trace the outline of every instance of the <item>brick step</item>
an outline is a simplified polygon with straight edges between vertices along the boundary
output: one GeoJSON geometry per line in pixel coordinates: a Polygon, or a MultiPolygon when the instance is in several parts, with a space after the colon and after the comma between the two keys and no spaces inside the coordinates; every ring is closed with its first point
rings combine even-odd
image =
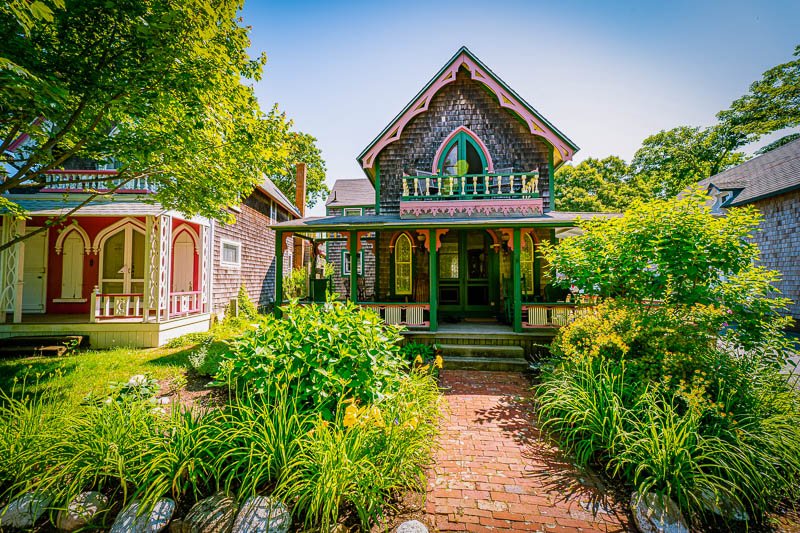
{"type": "Polygon", "coordinates": [[[64,335],[62,336],[24,336],[12,337],[0,339],[0,357],[50,356],[63,356],[72,346],[87,346],[89,337],[80,335],[64,335]]]}
{"type": "Polygon", "coordinates": [[[515,358],[483,357],[444,357],[444,368],[452,370],[475,370],[486,371],[509,372],[522,372],[528,369],[528,363],[525,359],[515,358]]]}
{"type": "Polygon", "coordinates": [[[519,346],[491,345],[473,345],[451,344],[436,344],[445,359],[450,358],[460,358],[464,357],[518,359],[525,360],[525,353],[523,347],[519,346]]]}

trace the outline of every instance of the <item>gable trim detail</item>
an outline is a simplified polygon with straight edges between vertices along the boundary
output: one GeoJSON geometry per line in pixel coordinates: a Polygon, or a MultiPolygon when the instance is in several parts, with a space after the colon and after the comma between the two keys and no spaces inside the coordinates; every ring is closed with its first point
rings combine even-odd
{"type": "Polygon", "coordinates": [[[372,169],[379,153],[387,146],[400,138],[404,129],[413,118],[427,110],[434,96],[445,86],[455,81],[458,70],[463,66],[470,74],[472,80],[480,82],[495,95],[500,105],[516,114],[527,126],[531,134],[542,137],[553,146],[557,162],[570,161],[577,150],[577,146],[570,142],[504,83],[499,79],[463,46],[443,69],[365,150],[358,158],[363,169],[372,169]]]}

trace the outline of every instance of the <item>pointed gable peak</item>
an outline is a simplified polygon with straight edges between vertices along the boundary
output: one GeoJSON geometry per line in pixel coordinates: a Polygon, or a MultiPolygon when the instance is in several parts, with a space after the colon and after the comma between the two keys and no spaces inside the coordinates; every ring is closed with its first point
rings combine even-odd
{"type": "Polygon", "coordinates": [[[358,156],[359,163],[366,172],[372,169],[379,153],[388,145],[400,138],[406,125],[416,116],[427,111],[432,99],[443,87],[455,81],[458,72],[462,67],[468,72],[472,80],[482,83],[497,98],[499,105],[519,117],[529,129],[531,134],[539,136],[548,141],[554,148],[554,163],[558,165],[563,162],[571,160],[579,148],[495,74],[465,46],[461,46],[453,56],[411,101],[358,156]]]}

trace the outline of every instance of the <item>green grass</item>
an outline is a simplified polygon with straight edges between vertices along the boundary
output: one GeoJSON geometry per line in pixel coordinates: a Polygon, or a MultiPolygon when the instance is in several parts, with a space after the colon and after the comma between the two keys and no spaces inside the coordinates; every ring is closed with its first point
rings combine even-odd
{"type": "Polygon", "coordinates": [[[25,393],[37,395],[49,389],[58,389],[62,396],[60,400],[70,404],[78,404],[89,393],[104,395],[108,392],[109,381],[126,381],[131,375],[148,373],[159,380],[175,377],[184,373],[188,365],[187,358],[194,348],[193,344],[175,348],[163,348],[142,349],[121,347],[107,350],[82,350],[67,356],[55,357],[33,357],[0,359],[0,389],[10,395],[15,385],[18,392],[22,381],[26,380],[25,393]]]}

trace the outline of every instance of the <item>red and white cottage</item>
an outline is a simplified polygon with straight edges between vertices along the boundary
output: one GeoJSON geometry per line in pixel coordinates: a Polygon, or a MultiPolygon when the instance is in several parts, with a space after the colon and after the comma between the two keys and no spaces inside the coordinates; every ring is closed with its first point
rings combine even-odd
{"type": "MultiPolygon", "coordinates": [[[[248,264],[248,257],[264,256],[266,261],[273,262],[273,254],[267,254],[263,246],[274,245],[275,234],[267,227],[273,223],[300,217],[300,212],[268,179],[231,212],[239,218],[235,224],[223,225],[202,217],[188,217],[164,208],[152,199],[152,188],[144,179],[125,184],[113,194],[92,201],[58,224],[48,226],[87,200],[89,189],[100,190],[117,185],[107,180],[116,170],[84,169],[49,171],[43,188],[5,196],[25,209],[31,218],[21,221],[4,213],[0,227],[0,243],[7,243],[17,235],[32,233],[30,237],[0,252],[0,338],[41,335],[85,335],[95,348],[119,345],[146,347],[158,346],[182,334],[208,330],[214,313],[221,313],[242,284],[260,306],[269,305],[274,298],[275,265],[248,264]],[[215,294],[215,268],[221,280],[219,294],[215,294]],[[93,175],[104,181],[91,182],[93,175]],[[256,268],[258,276],[247,275],[256,268]]],[[[291,264],[291,255],[283,259],[291,264]]]]}

